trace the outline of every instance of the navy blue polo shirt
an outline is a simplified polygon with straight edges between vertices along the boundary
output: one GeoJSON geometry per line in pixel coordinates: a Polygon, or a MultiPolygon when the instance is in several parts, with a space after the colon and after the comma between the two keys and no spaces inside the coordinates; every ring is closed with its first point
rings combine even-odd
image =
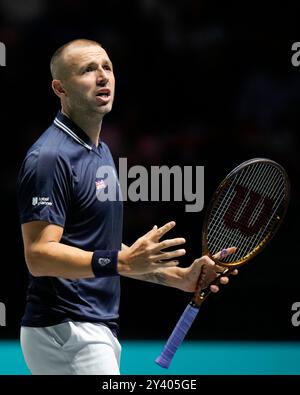
{"type": "MultiPolygon", "coordinates": [[[[27,153],[19,173],[18,182],[18,198],[21,224],[33,221],[44,221],[64,227],[61,243],[89,251],[101,250],[109,254],[113,251],[121,249],[123,208],[120,188],[113,160],[109,149],[103,141],[96,147],[78,126],[63,114],[59,112],[52,125],[44,132],[27,153]],[[103,199],[102,197],[108,184],[115,183],[116,199],[103,199]],[[103,165],[113,170],[102,175],[103,165]]],[[[74,280],[54,277],[35,277],[29,274],[29,282],[25,312],[21,325],[39,327],[53,325],[67,321],[93,322],[106,324],[114,331],[117,327],[120,292],[120,280],[119,275],[74,280]]]]}

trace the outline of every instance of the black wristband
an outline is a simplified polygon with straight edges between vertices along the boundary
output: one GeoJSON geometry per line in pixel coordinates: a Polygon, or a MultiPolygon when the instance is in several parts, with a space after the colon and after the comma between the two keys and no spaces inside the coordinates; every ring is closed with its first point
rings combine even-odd
{"type": "Polygon", "coordinates": [[[118,275],[117,267],[118,257],[118,250],[97,250],[93,253],[92,260],[92,269],[95,276],[96,277],[105,277],[114,276],[118,275]]]}

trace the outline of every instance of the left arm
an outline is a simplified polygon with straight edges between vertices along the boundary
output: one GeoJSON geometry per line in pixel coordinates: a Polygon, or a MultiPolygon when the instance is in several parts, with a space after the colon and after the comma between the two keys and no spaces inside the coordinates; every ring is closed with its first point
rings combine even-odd
{"type": "MultiPolygon", "coordinates": [[[[122,274],[126,277],[149,282],[153,282],[154,283],[172,287],[178,288],[178,284],[182,276],[180,274],[181,268],[175,267],[165,267],[167,268],[163,268],[157,269],[153,272],[140,275],[122,274]]],[[[129,247],[123,243],[122,244],[122,250],[126,249],[129,247]]]]}
{"type": "MultiPolygon", "coordinates": [[[[188,292],[195,292],[200,286],[200,292],[209,286],[209,284],[217,278],[218,274],[222,272],[223,268],[217,265],[207,256],[200,257],[202,258],[196,259],[188,268],[174,267],[159,268],[152,272],[140,275],[135,275],[123,274],[124,276],[140,280],[176,288],[188,292]]],[[[222,284],[227,284],[229,280],[228,277],[221,277],[220,282],[222,284]]],[[[210,286],[212,292],[218,292],[219,288],[216,284],[210,286]]],[[[228,254],[232,253],[236,250],[228,249],[228,254]]],[[[122,249],[128,248],[126,245],[122,244],[122,249]]],[[[232,274],[237,274],[236,269],[232,274]]]]}
{"type": "Polygon", "coordinates": [[[174,267],[170,267],[166,268],[163,268],[157,269],[153,272],[140,275],[133,275],[123,274],[127,277],[135,279],[154,283],[166,286],[172,287],[179,288],[181,278],[182,278],[181,272],[182,268],[174,267]]]}

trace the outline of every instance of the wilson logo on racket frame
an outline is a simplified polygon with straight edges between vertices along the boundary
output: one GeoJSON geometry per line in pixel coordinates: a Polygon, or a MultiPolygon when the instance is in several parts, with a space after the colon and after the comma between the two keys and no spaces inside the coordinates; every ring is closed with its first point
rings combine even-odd
{"type": "Polygon", "coordinates": [[[233,229],[238,229],[244,236],[252,236],[258,232],[268,221],[271,217],[274,204],[274,200],[267,197],[264,197],[258,193],[250,190],[241,185],[237,185],[234,187],[235,195],[229,207],[224,216],[224,222],[227,227],[233,229]],[[261,202],[262,208],[255,219],[254,223],[250,225],[251,216],[254,210],[255,210],[261,202]],[[246,203],[239,217],[237,219],[238,210],[246,200],[246,203]]]}

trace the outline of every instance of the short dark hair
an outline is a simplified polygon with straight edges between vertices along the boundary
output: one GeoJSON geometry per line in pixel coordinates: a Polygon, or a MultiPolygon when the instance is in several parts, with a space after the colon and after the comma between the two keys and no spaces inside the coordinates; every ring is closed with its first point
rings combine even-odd
{"type": "Polygon", "coordinates": [[[59,61],[62,57],[63,54],[67,48],[75,44],[82,45],[82,46],[95,45],[102,47],[102,45],[98,42],[93,40],[85,39],[76,39],[71,41],[70,41],[58,48],[55,52],[51,58],[50,64],[50,68],[51,74],[53,79],[59,79],[58,67],[57,66],[59,61]]]}

